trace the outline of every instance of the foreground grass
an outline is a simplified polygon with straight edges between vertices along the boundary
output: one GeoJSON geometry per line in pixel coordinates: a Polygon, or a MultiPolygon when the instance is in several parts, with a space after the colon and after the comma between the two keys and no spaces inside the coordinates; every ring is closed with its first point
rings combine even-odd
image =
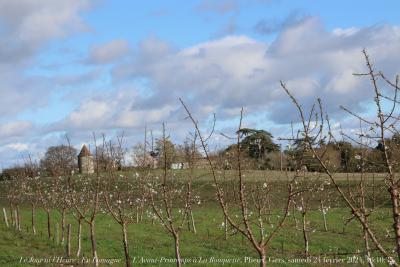
{"type": "MultiPolygon", "coordinates": [[[[364,244],[359,224],[353,219],[344,229],[344,223],[351,215],[339,198],[332,196],[330,204],[332,208],[327,215],[328,231],[324,231],[322,215],[318,208],[317,198],[312,202],[313,207],[308,216],[309,224],[310,259],[305,259],[304,254],[302,232],[295,225],[295,217],[301,222],[301,214],[292,211],[286,222],[285,226],[273,240],[267,253],[267,266],[366,266],[365,262],[358,262],[357,258],[363,258],[364,244]]],[[[223,220],[222,213],[215,199],[215,188],[207,170],[197,170],[193,186],[195,195],[199,195],[202,201],[201,205],[194,208],[197,235],[185,228],[181,235],[181,254],[184,260],[196,260],[201,263],[190,263],[186,266],[258,266],[258,256],[248,241],[241,236],[230,231],[226,241],[224,237],[223,220]]],[[[29,263],[31,259],[65,259],[66,253],[65,246],[47,238],[47,224],[45,211],[37,208],[36,217],[37,236],[31,234],[30,217],[30,207],[21,207],[22,228],[20,232],[11,227],[7,229],[4,223],[0,221],[0,266],[61,266],[54,263],[29,263]]],[[[129,250],[135,266],[174,266],[174,244],[172,238],[159,223],[153,223],[146,217],[143,223],[128,225],[129,250]]],[[[99,258],[107,262],[100,266],[124,266],[124,257],[122,244],[121,229],[109,215],[101,213],[96,219],[96,237],[99,258]]],[[[369,218],[372,227],[387,249],[394,245],[391,238],[386,236],[387,230],[391,231],[390,209],[381,175],[368,175],[369,184],[367,190],[372,194],[372,182],[377,206],[373,215],[369,218]]],[[[279,172],[254,171],[245,173],[247,182],[264,181],[270,182],[275,191],[271,202],[276,204],[274,215],[282,214],[278,208],[286,197],[285,187],[286,175],[279,172]]],[[[92,260],[88,225],[83,224],[82,243],[82,252],[79,260],[75,257],[77,242],[76,238],[77,224],[73,216],[69,214],[66,221],[72,225],[72,258],[79,261],[92,260]]],[[[345,189],[347,185],[346,180],[357,181],[358,175],[337,174],[345,189]]],[[[60,223],[60,214],[56,211],[52,211],[52,231],[54,235],[56,222],[60,223]]],[[[175,177],[185,179],[187,171],[175,171],[175,177]]],[[[228,177],[235,177],[234,170],[223,173],[228,177]]],[[[4,197],[0,202],[0,208],[8,206],[4,197]]],[[[267,227],[267,234],[274,225],[274,218],[267,227]]],[[[373,256],[380,260],[379,255],[376,251],[373,256]]],[[[385,266],[385,263],[379,263],[374,266],[385,266]]],[[[152,174],[157,176],[157,170],[152,174]]],[[[334,192],[334,188],[328,189],[334,192]]]]}
{"type": "MultiPolygon", "coordinates": [[[[222,218],[218,207],[213,206],[199,208],[194,212],[198,231],[196,235],[187,230],[183,232],[181,243],[181,255],[186,259],[195,259],[203,258],[207,263],[197,265],[208,266],[221,266],[223,259],[235,260],[239,263],[227,264],[223,266],[259,266],[256,262],[245,262],[248,257],[256,261],[257,256],[250,246],[248,242],[238,235],[229,235],[228,240],[224,240],[224,232],[221,226],[222,218]]],[[[2,223],[0,227],[0,266],[58,266],[54,264],[39,264],[21,263],[21,256],[22,261],[31,257],[39,259],[65,256],[65,246],[56,245],[54,241],[47,239],[46,226],[46,217],[43,211],[37,211],[37,235],[33,236],[30,232],[29,221],[30,214],[29,209],[22,209],[22,232],[8,228],[2,223]]],[[[324,232],[320,212],[311,212],[310,217],[313,230],[309,233],[311,256],[326,260],[313,266],[345,266],[349,264],[329,264],[327,260],[342,259],[346,261],[363,248],[363,242],[358,225],[352,222],[348,225],[345,233],[343,233],[343,218],[348,217],[348,213],[341,209],[334,209],[328,215],[328,232],[324,232]]],[[[130,253],[137,266],[175,266],[175,264],[167,262],[174,259],[173,241],[160,225],[148,223],[129,224],[129,231],[130,253]],[[154,259],[164,261],[156,263],[154,259]]],[[[302,232],[295,229],[293,219],[289,217],[286,228],[276,237],[268,253],[270,266],[305,266],[314,265],[310,262],[302,263],[295,263],[295,261],[305,261],[303,254],[302,232]],[[288,263],[279,262],[283,260],[288,263]]],[[[99,259],[114,259],[114,266],[124,266],[124,258],[121,240],[120,228],[109,216],[101,214],[96,221],[96,230],[99,259]]],[[[83,252],[81,257],[91,259],[90,241],[86,224],[83,229],[83,252]]],[[[385,220],[378,217],[387,217],[388,210],[381,209],[376,217],[375,227],[383,227],[385,220]]],[[[76,247],[76,225],[73,217],[68,217],[67,221],[72,224],[73,233],[72,245],[74,254],[76,247]]],[[[61,218],[55,211],[53,217],[53,222],[61,218]]],[[[362,266],[365,264],[355,263],[351,266],[362,266]]],[[[188,264],[192,266],[196,264],[188,264]]]]}

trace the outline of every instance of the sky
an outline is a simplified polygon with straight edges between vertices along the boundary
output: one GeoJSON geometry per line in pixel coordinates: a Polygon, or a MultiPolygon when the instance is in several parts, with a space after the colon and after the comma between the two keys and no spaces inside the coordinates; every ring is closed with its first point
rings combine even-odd
{"type": "Polygon", "coordinates": [[[0,117],[0,169],[19,163],[28,155],[40,158],[49,146],[66,143],[66,134],[77,149],[84,143],[93,144],[93,133],[112,139],[124,133],[124,146],[128,148],[143,140],[144,128],[152,129],[157,137],[164,121],[172,140],[182,142],[192,128],[178,99],[182,98],[192,111],[205,134],[211,129],[212,114],[216,114],[216,131],[213,140],[216,148],[229,142],[219,133],[231,134],[237,126],[240,109],[244,108],[244,126],[269,130],[276,138],[288,135],[290,122],[298,120],[298,115],[280,86],[281,79],[306,108],[319,96],[332,119],[343,125],[348,124],[350,119],[338,106],[343,105],[363,114],[371,115],[371,90],[368,79],[352,75],[366,70],[362,49],[366,48],[377,70],[381,70],[391,77],[400,72],[400,18],[397,13],[400,7],[400,1],[390,0],[378,4],[374,1],[257,0],[138,1],[106,0],[0,0],[0,117]]]}

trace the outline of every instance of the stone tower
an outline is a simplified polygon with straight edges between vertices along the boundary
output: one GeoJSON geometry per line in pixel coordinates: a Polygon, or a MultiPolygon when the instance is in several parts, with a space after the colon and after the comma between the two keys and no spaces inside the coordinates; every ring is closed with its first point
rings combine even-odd
{"type": "Polygon", "coordinates": [[[83,146],[78,156],[79,173],[84,174],[90,174],[94,173],[94,161],[93,157],[90,152],[86,145],[83,145],[83,146]]]}

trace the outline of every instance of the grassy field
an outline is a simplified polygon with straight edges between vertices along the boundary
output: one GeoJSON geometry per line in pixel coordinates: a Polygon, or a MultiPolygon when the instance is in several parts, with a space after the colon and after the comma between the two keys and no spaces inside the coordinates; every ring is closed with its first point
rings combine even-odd
{"type": "MultiPolygon", "coordinates": [[[[294,172],[284,172],[272,170],[243,170],[243,173],[245,176],[246,181],[250,182],[261,181],[286,181],[289,176],[289,178],[294,176],[294,172]]],[[[210,171],[207,169],[197,169],[195,175],[195,180],[199,182],[212,182],[210,171]]],[[[338,181],[347,181],[347,179],[354,181],[359,180],[361,173],[334,173],[334,178],[338,181]]],[[[377,182],[381,181],[386,176],[381,173],[369,173],[365,175],[365,179],[369,181],[376,180],[377,182]]],[[[224,176],[231,178],[237,176],[237,171],[233,170],[219,170],[218,173],[219,177],[224,176]]],[[[177,170],[173,172],[178,178],[185,179],[190,171],[191,170],[177,170]]],[[[327,175],[323,173],[310,173],[307,175],[314,177],[318,177],[322,179],[328,179],[327,175]]],[[[153,170],[153,174],[157,174],[161,176],[163,171],[161,170],[153,170]]],[[[147,171],[136,171],[139,173],[144,173],[147,171]]]]}
{"type": "MultiPolygon", "coordinates": [[[[348,224],[343,233],[343,222],[351,216],[349,210],[344,207],[340,201],[335,201],[327,214],[328,231],[324,231],[323,227],[322,214],[317,208],[313,208],[309,213],[310,227],[309,237],[310,245],[310,259],[304,259],[302,232],[296,228],[292,211],[286,222],[285,226],[273,241],[267,254],[268,266],[365,266],[366,262],[359,262],[358,259],[364,257],[360,253],[364,247],[360,227],[357,222],[353,221],[348,224]]],[[[248,241],[238,234],[231,234],[224,240],[223,217],[214,197],[214,188],[209,176],[205,172],[197,174],[199,178],[194,187],[203,200],[201,205],[195,207],[194,214],[197,230],[197,234],[184,229],[181,239],[181,254],[184,259],[191,262],[185,266],[258,266],[258,257],[248,241]]],[[[21,207],[22,227],[20,232],[12,228],[7,228],[3,222],[0,223],[0,266],[60,266],[54,263],[31,263],[32,260],[39,261],[43,259],[57,259],[66,255],[65,247],[47,238],[46,213],[41,209],[37,209],[37,236],[32,235],[30,227],[30,210],[28,206],[21,207]]],[[[174,266],[174,251],[173,240],[160,224],[151,224],[149,219],[141,223],[134,223],[129,225],[129,250],[135,266],[174,266]]],[[[109,215],[100,214],[96,220],[96,231],[98,252],[99,258],[105,262],[102,266],[124,266],[124,258],[121,237],[121,229],[109,215]]],[[[390,237],[386,237],[386,231],[390,221],[390,209],[384,204],[384,199],[379,201],[381,205],[370,218],[372,227],[377,230],[380,239],[389,247],[391,243],[390,237]]],[[[88,226],[84,224],[82,240],[83,245],[81,257],[73,259],[80,262],[84,259],[91,259],[90,240],[88,226]]],[[[76,252],[76,236],[77,224],[72,215],[67,215],[67,223],[72,223],[72,253],[76,252]]],[[[271,177],[274,181],[278,174],[271,172],[253,173],[254,177],[271,177]]],[[[60,220],[60,213],[53,211],[52,217],[54,229],[55,222],[60,220]]],[[[273,201],[278,202],[285,195],[276,195],[273,201]]],[[[378,253],[374,253],[377,261],[382,261],[378,253]]],[[[185,172],[178,172],[177,176],[185,176],[185,172]]],[[[300,213],[294,212],[295,217],[300,218],[300,213]]],[[[284,183],[275,180],[276,186],[284,183]]],[[[3,199],[2,206],[7,207],[3,199]]],[[[282,212],[276,209],[275,214],[282,212]]],[[[383,266],[387,264],[379,264],[375,266],[383,266]]]]}

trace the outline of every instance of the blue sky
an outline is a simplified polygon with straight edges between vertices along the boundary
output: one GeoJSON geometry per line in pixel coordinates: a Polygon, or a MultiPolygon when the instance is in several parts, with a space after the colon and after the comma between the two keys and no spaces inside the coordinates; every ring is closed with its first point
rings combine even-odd
{"type": "MultiPolygon", "coordinates": [[[[347,117],[337,109],[340,104],[351,106],[354,110],[372,115],[368,102],[371,93],[368,89],[368,82],[351,74],[365,70],[361,49],[367,48],[377,67],[392,76],[400,71],[400,19],[397,13],[400,3],[393,0],[378,4],[374,1],[321,1],[255,0],[141,1],[103,0],[51,1],[16,0],[12,1],[0,1],[0,90],[3,96],[0,100],[0,167],[8,166],[19,162],[29,153],[39,158],[48,146],[62,143],[66,133],[77,148],[91,141],[92,132],[105,133],[111,138],[123,131],[127,134],[126,147],[131,147],[142,138],[145,125],[157,132],[162,122],[166,122],[174,139],[180,142],[191,128],[177,99],[182,96],[207,131],[211,113],[217,113],[218,131],[232,131],[241,107],[246,109],[245,125],[270,130],[276,137],[287,134],[290,121],[296,120],[296,114],[279,87],[279,81],[284,79],[306,107],[317,97],[322,98],[333,118],[345,125],[349,123],[347,117]]],[[[215,143],[227,143],[219,136],[215,136],[215,143]]]]}

